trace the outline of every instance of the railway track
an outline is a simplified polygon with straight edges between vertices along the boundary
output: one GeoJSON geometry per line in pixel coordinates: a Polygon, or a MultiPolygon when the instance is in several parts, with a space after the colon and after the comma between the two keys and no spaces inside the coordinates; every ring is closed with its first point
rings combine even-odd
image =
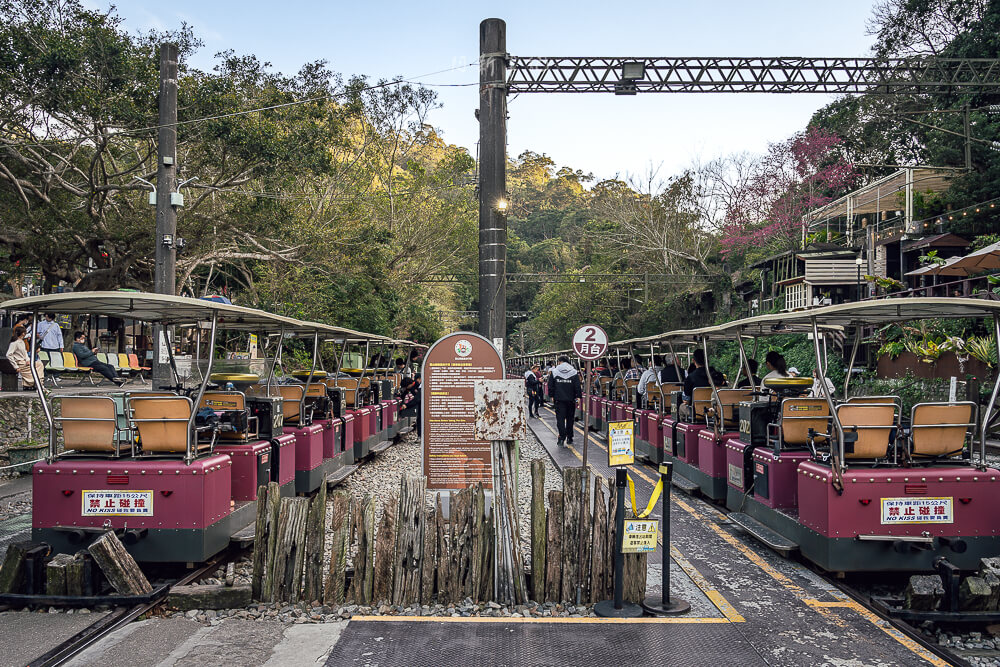
{"type": "MultiPolygon", "coordinates": [[[[152,601],[115,611],[92,624],[48,651],[27,663],[28,667],[54,667],[64,664],[109,634],[135,620],[164,601],[169,593],[169,587],[162,594],[152,601]]],[[[206,564],[188,573],[169,586],[184,585],[202,578],[235,557],[237,551],[231,547],[217,555],[206,564]]]]}

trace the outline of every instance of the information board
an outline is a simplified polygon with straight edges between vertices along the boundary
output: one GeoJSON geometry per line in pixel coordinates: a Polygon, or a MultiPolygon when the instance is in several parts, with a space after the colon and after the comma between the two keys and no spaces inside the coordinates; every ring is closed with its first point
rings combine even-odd
{"type": "Polygon", "coordinates": [[[474,333],[456,332],[445,336],[433,344],[424,356],[421,379],[422,395],[422,463],[428,490],[463,489],[481,481],[486,488],[491,488],[491,442],[475,438],[475,385],[478,380],[501,380],[505,376],[502,359],[491,341],[474,333]]]}
{"type": "Polygon", "coordinates": [[[608,440],[609,466],[615,466],[630,465],[634,463],[634,423],[630,421],[609,422],[609,436],[608,440]]]}

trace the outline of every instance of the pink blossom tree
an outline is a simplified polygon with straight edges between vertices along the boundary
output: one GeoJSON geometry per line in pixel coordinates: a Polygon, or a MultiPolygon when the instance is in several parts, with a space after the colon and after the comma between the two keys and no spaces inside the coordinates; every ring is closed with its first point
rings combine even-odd
{"type": "Polygon", "coordinates": [[[783,142],[770,145],[766,154],[759,156],[734,156],[710,165],[708,179],[711,189],[721,200],[718,212],[721,252],[725,256],[733,254],[742,255],[753,249],[774,253],[801,247],[803,214],[822,206],[851,188],[856,179],[856,174],[851,164],[842,158],[837,148],[842,141],[837,137],[814,128],[798,134],[783,142]]]}

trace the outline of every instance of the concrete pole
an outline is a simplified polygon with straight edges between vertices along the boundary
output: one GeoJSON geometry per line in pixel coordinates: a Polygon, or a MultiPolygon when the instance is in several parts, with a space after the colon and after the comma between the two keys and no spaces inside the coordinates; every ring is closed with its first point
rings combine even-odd
{"type": "Polygon", "coordinates": [[[505,259],[507,202],[506,195],[506,41],[505,21],[493,18],[480,22],[480,104],[479,111],[480,135],[479,158],[479,333],[494,342],[505,337],[506,321],[505,259]]]}
{"type": "MultiPolygon", "coordinates": [[[[177,190],[176,138],[178,75],[178,48],[176,44],[166,43],[160,45],[160,76],[158,150],[157,163],[154,293],[175,295],[176,271],[176,210],[171,204],[170,195],[177,190]],[[169,236],[169,245],[163,241],[169,236]]],[[[169,364],[159,362],[162,327],[156,326],[154,330],[153,387],[169,383],[172,377],[169,364]]]]}

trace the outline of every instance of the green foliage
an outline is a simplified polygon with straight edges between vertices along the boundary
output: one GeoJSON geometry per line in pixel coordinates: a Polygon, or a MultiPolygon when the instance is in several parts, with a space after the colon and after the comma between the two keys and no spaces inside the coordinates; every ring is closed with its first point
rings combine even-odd
{"type": "Polygon", "coordinates": [[[992,368],[997,365],[998,360],[995,333],[988,336],[971,336],[965,342],[964,350],[970,356],[992,368]]]}

